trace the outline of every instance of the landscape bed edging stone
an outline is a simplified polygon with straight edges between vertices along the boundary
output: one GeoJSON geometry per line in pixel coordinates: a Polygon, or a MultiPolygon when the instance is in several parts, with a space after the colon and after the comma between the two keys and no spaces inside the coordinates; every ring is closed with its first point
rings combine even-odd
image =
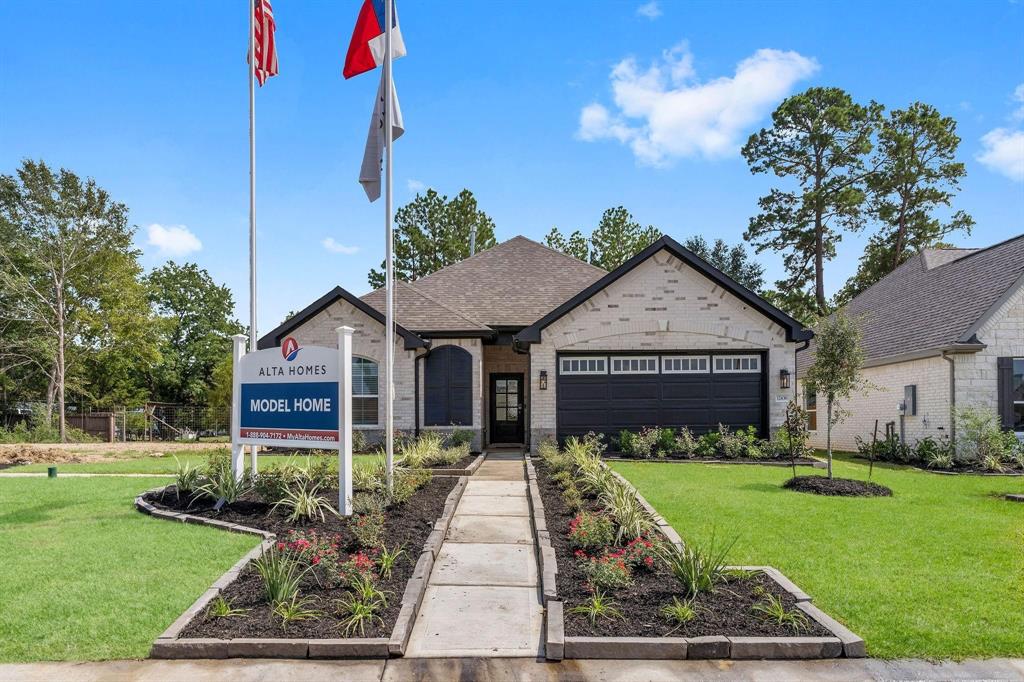
{"type": "MultiPolygon", "coordinates": [[[[550,651],[546,650],[547,660],[578,659],[734,659],[774,659],[785,660],[866,657],[865,641],[812,603],[812,598],[777,569],[770,566],[730,566],[729,569],[757,571],[767,576],[794,598],[798,609],[831,633],[832,637],[747,637],[713,636],[689,638],[675,637],[565,637],[564,632],[564,606],[559,600],[545,604],[545,638],[550,651]]],[[[627,479],[612,470],[615,477],[633,490],[639,503],[655,520],[657,528],[671,543],[682,546],[681,537],[627,479]]],[[[528,470],[533,468],[527,455],[528,470]]],[[[543,515],[542,502],[539,507],[543,515]]]]}
{"type": "MultiPolygon", "coordinates": [[[[555,552],[546,523],[546,518],[534,467],[530,455],[526,452],[525,459],[530,505],[538,563],[538,573],[542,595],[542,602],[545,607],[549,607],[550,602],[560,601],[557,592],[557,574],[558,570],[555,552]]],[[[545,618],[550,617],[549,612],[545,610],[545,618]]]]}
{"type": "Polygon", "coordinates": [[[404,655],[426,588],[427,579],[441,545],[439,540],[434,548],[431,543],[439,529],[442,540],[468,481],[467,477],[461,476],[448,496],[443,510],[425,544],[403,594],[399,615],[389,637],[367,638],[308,639],[241,638],[229,639],[203,638],[177,638],[182,629],[231,583],[235,580],[248,563],[273,546],[277,535],[264,531],[179,512],[171,514],[155,508],[143,499],[144,494],[161,491],[165,488],[152,489],[135,498],[135,505],[139,511],[156,517],[214,527],[234,532],[253,534],[264,537],[259,546],[251,550],[219,578],[154,641],[150,651],[150,658],[166,659],[281,658],[295,659],[318,658],[384,658],[404,655]]]}

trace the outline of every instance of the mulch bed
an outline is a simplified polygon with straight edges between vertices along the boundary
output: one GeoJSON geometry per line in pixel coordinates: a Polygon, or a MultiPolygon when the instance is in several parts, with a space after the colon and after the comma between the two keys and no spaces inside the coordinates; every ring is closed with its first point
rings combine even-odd
{"type": "Polygon", "coordinates": [[[830,479],[824,476],[800,476],[789,479],[782,486],[795,491],[830,496],[869,497],[889,497],[893,494],[891,489],[882,485],[867,481],[837,478],[830,479]]]}
{"type": "MultiPolygon", "coordinates": [[[[795,599],[764,574],[740,575],[717,587],[713,593],[700,595],[695,601],[697,617],[679,628],[671,624],[658,612],[662,606],[672,602],[673,595],[685,601],[678,582],[668,570],[659,564],[654,571],[634,570],[634,586],[620,589],[609,595],[622,615],[621,619],[598,619],[594,626],[585,615],[572,613],[571,609],[587,602],[591,594],[568,539],[569,525],[575,515],[565,504],[559,486],[551,480],[546,466],[542,461],[534,460],[537,471],[537,478],[558,567],[556,583],[558,595],[564,603],[565,636],[659,637],[742,636],[831,636],[830,632],[814,621],[809,621],[807,627],[798,632],[788,625],[777,625],[764,620],[750,609],[760,599],[754,592],[758,586],[781,599],[788,609],[795,609],[795,599]]],[[[592,500],[585,500],[584,507],[595,512],[599,506],[592,500]]]]}
{"type": "MultiPolygon", "coordinates": [[[[320,586],[310,572],[303,580],[299,595],[316,599],[308,608],[325,612],[321,617],[293,623],[285,631],[264,598],[262,582],[250,565],[221,593],[233,608],[249,610],[241,617],[215,618],[204,612],[196,616],[180,633],[180,638],[345,638],[333,603],[347,592],[347,587],[329,588],[320,586]]],[[[426,539],[443,510],[446,498],[459,479],[452,477],[437,477],[417,492],[407,502],[387,510],[384,543],[389,549],[404,545],[406,555],[399,559],[390,579],[378,579],[377,587],[386,593],[388,606],[379,613],[384,622],[366,628],[365,634],[353,631],[352,637],[388,637],[397,621],[404,591],[426,539]]],[[[199,501],[190,507],[187,499],[176,500],[172,485],[165,494],[149,493],[145,498],[154,506],[239,524],[278,534],[278,540],[283,539],[291,529],[340,534],[340,550],[350,553],[360,550],[344,518],[328,517],[327,521],[297,527],[285,520],[280,512],[270,514],[270,505],[251,495],[217,512],[212,510],[210,501],[199,501]]],[[[328,498],[337,499],[337,491],[326,491],[328,498]]]]}

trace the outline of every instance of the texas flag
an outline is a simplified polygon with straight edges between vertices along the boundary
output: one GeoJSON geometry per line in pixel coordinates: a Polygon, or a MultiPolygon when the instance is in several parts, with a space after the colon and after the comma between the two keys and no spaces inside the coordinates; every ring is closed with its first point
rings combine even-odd
{"type": "MultiPolygon", "coordinates": [[[[385,9],[384,0],[364,0],[358,16],[346,57],[343,74],[346,79],[374,69],[384,63],[385,51],[385,9]]],[[[392,59],[405,56],[406,51],[398,23],[396,7],[392,4],[392,59]]]]}

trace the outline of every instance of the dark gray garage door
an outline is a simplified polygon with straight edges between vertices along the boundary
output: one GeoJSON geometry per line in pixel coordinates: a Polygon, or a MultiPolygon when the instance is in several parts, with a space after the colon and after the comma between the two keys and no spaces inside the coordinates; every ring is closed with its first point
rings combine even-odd
{"type": "Polygon", "coordinates": [[[613,435],[624,429],[636,431],[648,426],[680,428],[686,426],[698,434],[717,429],[719,423],[734,428],[753,426],[763,435],[765,430],[765,356],[759,353],[706,353],[697,355],[683,354],[641,356],[624,353],[620,355],[559,355],[557,386],[557,431],[559,440],[591,431],[613,435]]]}

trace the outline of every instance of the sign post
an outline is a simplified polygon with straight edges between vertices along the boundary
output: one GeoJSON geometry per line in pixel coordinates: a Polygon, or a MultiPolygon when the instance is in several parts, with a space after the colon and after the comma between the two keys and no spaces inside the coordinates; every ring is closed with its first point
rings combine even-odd
{"type": "MultiPolygon", "coordinates": [[[[337,328],[338,348],[301,347],[293,337],[285,338],[281,347],[245,353],[245,336],[234,336],[232,422],[232,472],[237,481],[244,475],[244,445],[312,449],[339,449],[339,513],[351,515],[352,481],[352,433],[351,429],[352,357],[352,328],[337,328]]],[[[255,448],[251,472],[256,471],[255,448]]]]}
{"type": "Polygon", "coordinates": [[[340,409],[338,486],[339,494],[338,510],[343,516],[352,515],[352,451],[353,447],[352,426],[352,341],[354,328],[346,326],[336,328],[338,343],[338,365],[343,368],[338,385],[338,398],[340,409]]]}

